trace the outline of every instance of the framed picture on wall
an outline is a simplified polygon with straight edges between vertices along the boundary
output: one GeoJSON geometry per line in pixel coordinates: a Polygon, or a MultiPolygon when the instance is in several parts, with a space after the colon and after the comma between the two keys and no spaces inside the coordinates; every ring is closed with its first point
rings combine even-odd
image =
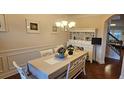
{"type": "Polygon", "coordinates": [[[0,32],[2,32],[6,31],[6,24],[5,19],[5,15],[1,14],[0,15],[0,32]]]}
{"type": "Polygon", "coordinates": [[[28,33],[40,33],[39,21],[28,19],[26,19],[26,28],[28,33]]]}

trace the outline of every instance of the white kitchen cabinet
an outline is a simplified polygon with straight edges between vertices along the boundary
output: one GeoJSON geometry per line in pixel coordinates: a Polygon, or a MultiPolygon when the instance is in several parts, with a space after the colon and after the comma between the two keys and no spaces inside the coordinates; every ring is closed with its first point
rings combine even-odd
{"type": "Polygon", "coordinates": [[[76,29],[72,29],[69,33],[69,38],[67,43],[67,47],[68,45],[72,45],[78,47],[83,47],[84,49],[84,51],[88,51],[89,57],[90,62],[92,63],[92,60],[95,58],[93,56],[95,52],[94,47],[91,43],[92,38],[95,37],[96,37],[96,29],[94,28],[74,28],[76,29]]]}

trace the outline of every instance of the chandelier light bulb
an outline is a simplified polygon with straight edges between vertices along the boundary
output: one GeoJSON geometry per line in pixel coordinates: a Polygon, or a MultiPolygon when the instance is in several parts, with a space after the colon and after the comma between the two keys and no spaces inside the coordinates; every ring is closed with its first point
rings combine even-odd
{"type": "Polygon", "coordinates": [[[56,22],[55,24],[58,28],[59,26],[60,28],[61,24],[60,22],[56,22]]]}
{"type": "Polygon", "coordinates": [[[74,27],[70,24],[68,24],[68,27],[70,28],[74,27]]]}
{"type": "Polygon", "coordinates": [[[65,27],[66,25],[67,27],[68,21],[64,21],[66,20],[62,21],[62,23],[65,27]]]}
{"type": "Polygon", "coordinates": [[[76,23],[72,21],[73,22],[68,23],[73,27],[75,27],[76,23]]]}
{"type": "Polygon", "coordinates": [[[64,28],[64,24],[61,24],[61,27],[64,28]]]}

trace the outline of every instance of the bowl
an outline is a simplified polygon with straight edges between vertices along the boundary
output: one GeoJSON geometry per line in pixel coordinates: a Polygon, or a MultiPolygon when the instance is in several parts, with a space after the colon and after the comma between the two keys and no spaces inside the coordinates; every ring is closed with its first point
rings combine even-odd
{"type": "Polygon", "coordinates": [[[66,57],[62,54],[56,54],[55,57],[60,58],[64,58],[66,57]]]}

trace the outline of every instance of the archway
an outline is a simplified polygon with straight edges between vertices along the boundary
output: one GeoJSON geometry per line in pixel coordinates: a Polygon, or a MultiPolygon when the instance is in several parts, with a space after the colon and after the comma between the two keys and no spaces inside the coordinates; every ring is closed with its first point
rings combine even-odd
{"type": "Polygon", "coordinates": [[[106,33],[105,31],[105,36],[104,36],[106,40],[104,41],[105,45],[105,54],[104,59],[105,57],[105,62],[107,65],[108,59],[110,59],[109,62],[115,62],[120,65],[118,67],[120,71],[119,72],[119,76],[121,72],[122,62],[122,56],[123,58],[122,53],[123,49],[121,48],[123,48],[124,36],[124,16],[123,14],[119,14],[117,15],[113,15],[108,18],[105,22],[105,26],[104,24],[105,29],[106,33]]]}
{"type": "Polygon", "coordinates": [[[106,48],[105,57],[107,57],[113,59],[120,60],[121,62],[121,47],[123,43],[124,39],[124,23],[123,25],[124,21],[124,15],[114,15],[110,17],[106,22],[106,31],[107,29],[106,34],[106,48]]]}

